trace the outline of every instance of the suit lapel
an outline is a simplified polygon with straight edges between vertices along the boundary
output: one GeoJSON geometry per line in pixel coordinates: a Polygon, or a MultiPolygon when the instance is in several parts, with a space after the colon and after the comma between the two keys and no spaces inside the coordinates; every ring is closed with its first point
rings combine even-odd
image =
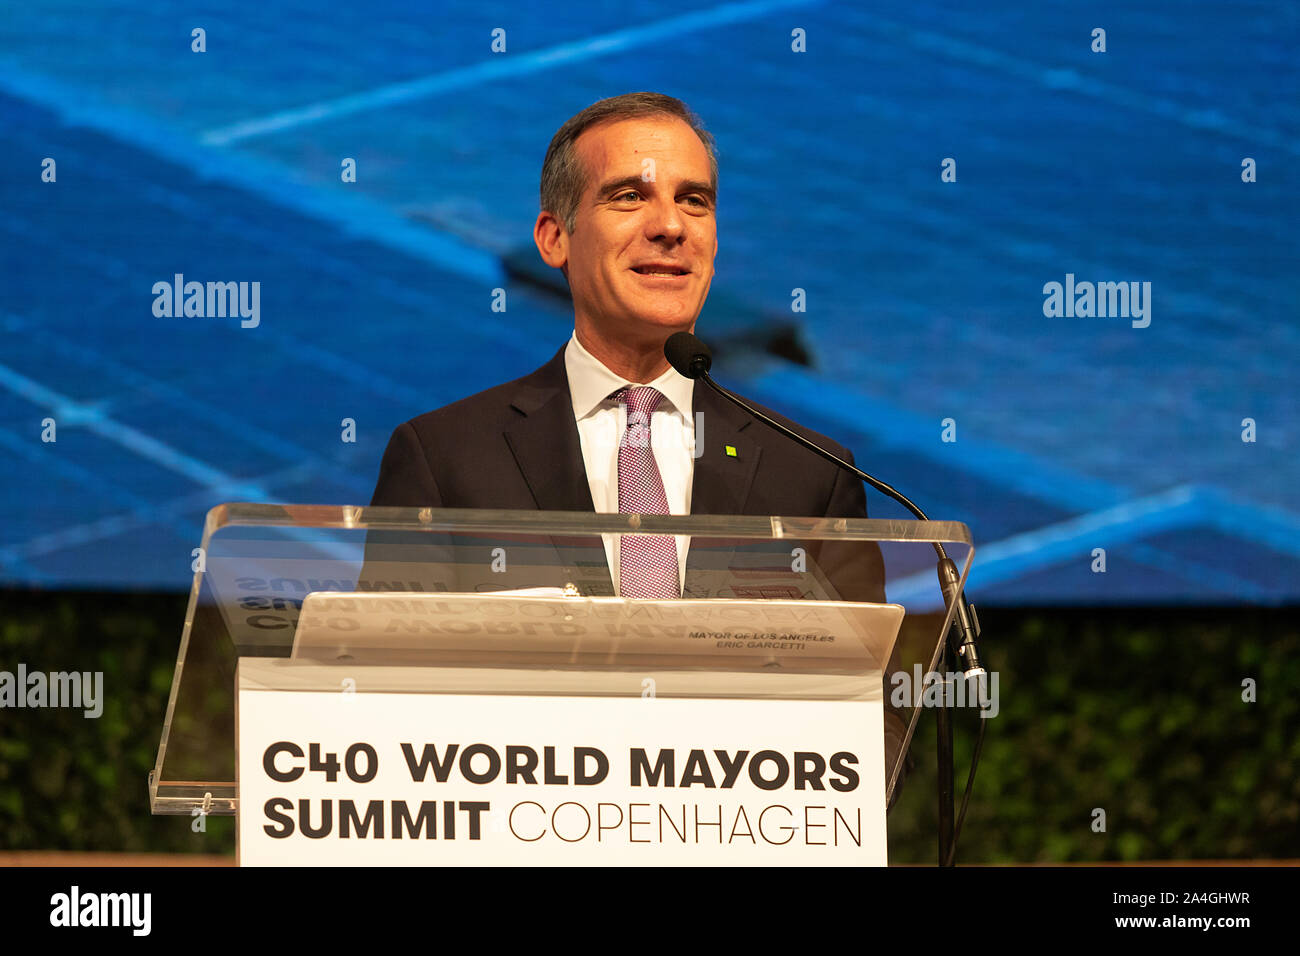
{"type": "Polygon", "coordinates": [[[761,449],[751,438],[747,429],[753,419],[697,379],[693,396],[696,418],[696,444],[698,455],[694,463],[691,505],[691,514],[744,515],[758,465],[761,449]]]}
{"type": "MultiPolygon", "coordinates": [[[[747,429],[753,419],[697,379],[693,396],[696,419],[696,449],[699,454],[694,463],[691,505],[692,515],[744,515],[754,480],[761,449],[749,436],[747,429]]],[[[716,590],[733,563],[736,541],[695,538],[688,553],[684,597],[720,597],[716,590]]]]}
{"type": "Polygon", "coordinates": [[[518,421],[505,431],[505,438],[539,509],[546,510],[595,512],[587,477],[564,364],[564,347],[550,362],[522,381],[511,403],[520,416],[518,421]]]}
{"type": "MultiPolygon", "coordinates": [[[[504,437],[539,510],[595,513],[573,409],[562,348],[550,362],[522,381],[511,401],[512,408],[519,414],[518,420],[504,431],[504,437]]],[[[594,594],[612,594],[612,581],[605,560],[601,537],[565,537],[547,536],[547,540],[555,552],[550,561],[553,567],[574,570],[584,580],[595,566],[599,570],[594,594]]]]}

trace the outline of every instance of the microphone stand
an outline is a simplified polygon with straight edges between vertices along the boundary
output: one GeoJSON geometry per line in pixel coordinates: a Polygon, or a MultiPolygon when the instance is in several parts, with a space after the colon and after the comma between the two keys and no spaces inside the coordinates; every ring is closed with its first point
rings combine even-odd
{"type": "MultiPolygon", "coordinates": [[[[960,573],[940,542],[933,542],[939,558],[938,575],[943,598],[956,609],[949,633],[945,637],[940,658],[944,694],[936,715],[936,728],[939,866],[954,866],[957,829],[954,822],[954,753],[953,716],[949,709],[955,696],[949,675],[954,673],[954,663],[959,659],[966,679],[980,679],[986,673],[980,659],[976,640],[980,634],[979,622],[973,607],[959,588],[960,573]],[[954,638],[957,644],[955,657],[953,646],[954,638]]],[[[882,493],[898,501],[920,520],[929,520],[923,511],[899,491],[826,450],[746,403],[713,380],[709,373],[710,359],[705,354],[691,357],[688,377],[699,377],[716,392],[737,406],[821,457],[850,472],[882,493]]],[[[978,760],[978,746],[972,760],[978,760]]],[[[967,791],[974,775],[974,764],[967,791]]]]}

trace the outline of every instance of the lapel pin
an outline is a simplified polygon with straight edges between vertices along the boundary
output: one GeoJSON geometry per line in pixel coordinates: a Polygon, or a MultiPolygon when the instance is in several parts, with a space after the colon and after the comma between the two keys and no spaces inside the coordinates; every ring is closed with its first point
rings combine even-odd
{"type": "Polygon", "coordinates": [[[730,457],[737,458],[738,454],[736,447],[732,445],[725,445],[725,451],[726,455],[730,457]]]}

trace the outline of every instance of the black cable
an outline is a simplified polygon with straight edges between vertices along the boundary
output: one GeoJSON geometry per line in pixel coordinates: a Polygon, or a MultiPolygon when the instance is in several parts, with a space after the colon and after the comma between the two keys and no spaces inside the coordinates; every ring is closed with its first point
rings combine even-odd
{"type": "Polygon", "coordinates": [[[987,720],[981,717],[980,724],[973,752],[970,770],[967,783],[951,841],[949,855],[945,865],[950,866],[954,865],[957,846],[970,798],[984,739],[987,720]]]}

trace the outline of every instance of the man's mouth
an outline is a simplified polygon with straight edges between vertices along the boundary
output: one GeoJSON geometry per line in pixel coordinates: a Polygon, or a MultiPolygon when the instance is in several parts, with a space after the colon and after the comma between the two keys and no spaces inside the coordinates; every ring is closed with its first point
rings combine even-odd
{"type": "Polygon", "coordinates": [[[687,275],[690,271],[682,267],[669,264],[649,264],[633,267],[633,271],[641,275],[661,277],[675,277],[687,275]]]}

